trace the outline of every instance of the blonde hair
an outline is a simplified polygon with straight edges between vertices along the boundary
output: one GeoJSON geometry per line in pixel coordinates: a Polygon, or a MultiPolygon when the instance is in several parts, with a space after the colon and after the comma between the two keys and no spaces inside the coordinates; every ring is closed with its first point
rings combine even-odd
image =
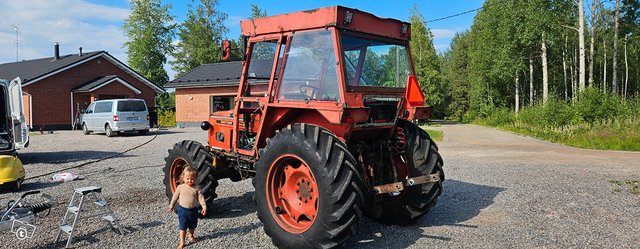
{"type": "Polygon", "coordinates": [[[184,179],[188,173],[189,174],[191,175],[195,178],[197,178],[198,174],[198,172],[196,170],[189,166],[185,166],[180,176],[180,179],[181,183],[184,183],[184,179]]]}

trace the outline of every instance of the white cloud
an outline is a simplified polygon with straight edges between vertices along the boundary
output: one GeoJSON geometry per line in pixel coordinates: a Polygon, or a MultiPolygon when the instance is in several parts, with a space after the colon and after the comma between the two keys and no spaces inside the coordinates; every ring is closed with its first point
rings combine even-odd
{"type": "Polygon", "coordinates": [[[122,46],[126,40],[124,33],[120,29],[123,19],[127,17],[129,12],[129,8],[118,8],[90,3],[83,0],[38,0],[34,1],[0,1],[0,14],[3,18],[0,22],[0,47],[6,48],[0,51],[0,63],[15,62],[15,32],[10,24],[15,23],[19,24],[19,60],[27,60],[53,56],[53,43],[60,42],[60,55],[78,53],[78,47],[83,47],[84,52],[104,50],[126,63],[126,54],[122,46]]]}
{"type": "Polygon", "coordinates": [[[433,34],[434,35],[434,39],[444,39],[453,38],[457,31],[456,30],[448,29],[432,29],[431,31],[433,34]]]}

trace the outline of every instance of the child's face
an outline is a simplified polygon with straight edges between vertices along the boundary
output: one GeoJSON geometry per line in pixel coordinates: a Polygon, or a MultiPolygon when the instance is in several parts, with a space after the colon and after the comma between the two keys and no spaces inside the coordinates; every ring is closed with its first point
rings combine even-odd
{"type": "Polygon", "coordinates": [[[195,184],[195,178],[194,174],[185,174],[183,179],[184,183],[188,185],[189,186],[193,187],[195,184]]]}

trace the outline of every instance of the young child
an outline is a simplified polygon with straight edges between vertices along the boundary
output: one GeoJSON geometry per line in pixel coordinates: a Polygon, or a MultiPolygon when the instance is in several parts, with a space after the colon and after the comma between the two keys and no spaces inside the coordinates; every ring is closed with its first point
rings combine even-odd
{"type": "Polygon", "coordinates": [[[188,166],[182,171],[181,178],[182,184],[178,185],[169,205],[169,210],[171,213],[177,200],[178,206],[179,233],[180,243],[177,249],[182,249],[185,242],[186,230],[189,229],[189,238],[192,243],[196,243],[196,239],[194,235],[195,229],[197,226],[198,213],[197,206],[199,202],[202,208],[202,215],[206,215],[207,209],[205,200],[202,194],[195,184],[195,181],[197,177],[197,171],[188,166]]]}

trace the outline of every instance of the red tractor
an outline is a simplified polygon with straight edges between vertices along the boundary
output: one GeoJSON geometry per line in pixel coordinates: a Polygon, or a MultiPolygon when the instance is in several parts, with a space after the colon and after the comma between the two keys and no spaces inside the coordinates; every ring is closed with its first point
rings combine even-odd
{"type": "Polygon", "coordinates": [[[179,177],[184,167],[192,167],[199,171],[197,182],[207,201],[213,202],[218,181],[227,177],[236,182],[252,177],[258,216],[277,247],[300,248],[304,247],[325,248],[339,245],[353,235],[362,214],[381,222],[391,224],[407,224],[420,218],[433,207],[442,191],[443,163],[437,147],[426,132],[410,121],[429,119],[432,108],[424,106],[424,97],[415,76],[409,45],[411,24],[392,19],[380,18],[368,13],[340,6],[335,6],[242,21],[245,57],[237,95],[232,110],[215,112],[200,127],[208,132],[208,145],[192,141],[183,141],[174,145],[166,158],[165,177],[166,192],[169,197],[179,184],[179,177]]]}

